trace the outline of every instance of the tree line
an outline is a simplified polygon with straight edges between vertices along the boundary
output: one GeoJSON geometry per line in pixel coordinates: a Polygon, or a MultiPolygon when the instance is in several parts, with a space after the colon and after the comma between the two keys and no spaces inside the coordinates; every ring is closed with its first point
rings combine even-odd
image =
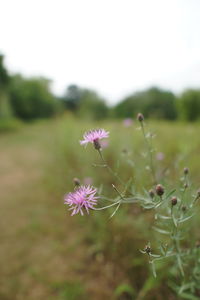
{"type": "Polygon", "coordinates": [[[39,118],[45,118],[54,116],[68,110],[78,117],[83,118],[101,119],[110,118],[133,118],[138,112],[142,112],[148,118],[173,120],[180,119],[188,121],[195,121],[200,119],[200,89],[187,89],[182,94],[177,96],[170,91],[164,90],[157,87],[152,87],[148,89],[131,94],[123,99],[113,107],[109,107],[105,99],[93,90],[80,87],[76,85],[69,85],[62,97],[56,97],[51,90],[51,81],[45,78],[41,77],[26,78],[20,74],[10,75],[4,64],[4,57],[0,54],[0,120],[14,117],[22,120],[27,121],[39,118]]]}

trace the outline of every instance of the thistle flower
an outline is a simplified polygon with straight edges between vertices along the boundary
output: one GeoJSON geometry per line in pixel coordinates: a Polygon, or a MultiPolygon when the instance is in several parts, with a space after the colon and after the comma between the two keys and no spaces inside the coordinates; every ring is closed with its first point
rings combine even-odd
{"type": "Polygon", "coordinates": [[[156,193],[158,196],[162,196],[164,193],[164,187],[160,184],[159,183],[156,187],[156,193]]]}
{"type": "Polygon", "coordinates": [[[93,143],[96,150],[97,148],[97,150],[101,149],[101,146],[99,142],[100,139],[107,138],[109,137],[109,132],[108,132],[103,129],[98,129],[94,130],[91,130],[85,133],[83,137],[84,139],[80,141],[80,144],[83,145],[85,144],[86,145],[89,143],[93,143]]]}
{"type": "Polygon", "coordinates": [[[74,178],[73,181],[73,182],[76,187],[79,186],[80,186],[80,180],[78,178],[74,178]]]}
{"type": "Polygon", "coordinates": [[[129,127],[132,126],[133,122],[134,121],[130,118],[127,118],[123,120],[123,124],[125,127],[129,127]]]}
{"type": "Polygon", "coordinates": [[[137,119],[139,122],[143,122],[144,121],[144,117],[142,113],[138,113],[137,115],[137,119]]]}
{"type": "Polygon", "coordinates": [[[162,161],[164,158],[165,157],[164,153],[160,152],[159,151],[156,155],[156,159],[159,161],[162,161]]]}
{"type": "Polygon", "coordinates": [[[177,198],[178,197],[174,196],[171,198],[171,202],[172,206],[176,205],[177,203],[177,198]]]}
{"type": "Polygon", "coordinates": [[[86,185],[91,185],[93,181],[94,180],[90,177],[86,177],[83,179],[83,183],[86,185]]]}
{"type": "Polygon", "coordinates": [[[94,205],[98,204],[97,203],[97,199],[100,197],[95,196],[97,189],[93,187],[88,185],[89,186],[81,186],[78,188],[73,192],[67,194],[64,198],[64,203],[69,205],[70,206],[69,210],[72,210],[72,216],[79,213],[79,211],[81,215],[84,215],[84,209],[86,210],[89,215],[89,209],[94,209],[94,205]]]}

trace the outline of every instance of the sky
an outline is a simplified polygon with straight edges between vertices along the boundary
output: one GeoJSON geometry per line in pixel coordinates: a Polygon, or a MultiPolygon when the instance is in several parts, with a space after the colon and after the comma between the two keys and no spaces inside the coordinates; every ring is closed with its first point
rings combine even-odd
{"type": "Polygon", "coordinates": [[[0,52],[5,55],[5,63],[11,73],[21,73],[25,76],[44,76],[53,80],[52,89],[55,94],[62,95],[68,85],[73,84],[94,89],[111,103],[115,103],[130,93],[153,86],[157,86],[178,93],[189,87],[200,88],[200,0],[0,0],[0,52]]]}

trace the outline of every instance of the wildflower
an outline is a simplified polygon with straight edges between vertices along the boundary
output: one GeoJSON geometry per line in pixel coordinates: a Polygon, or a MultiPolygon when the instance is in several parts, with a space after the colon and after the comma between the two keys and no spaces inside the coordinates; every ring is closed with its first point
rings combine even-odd
{"type": "Polygon", "coordinates": [[[149,256],[151,253],[151,249],[150,245],[146,245],[144,249],[144,250],[149,256]]]}
{"type": "Polygon", "coordinates": [[[84,139],[81,141],[80,142],[81,145],[87,145],[89,143],[93,143],[96,150],[97,148],[97,150],[101,149],[101,144],[100,146],[99,140],[104,138],[108,138],[109,134],[109,132],[108,132],[103,129],[95,129],[97,130],[92,130],[85,133],[83,137],[84,139]]]}
{"type": "Polygon", "coordinates": [[[123,124],[125,127],[129,127],[133,124],[133,120],[131,118],[127,118],[123,120],[123,124]]]}
{"type": "Polygon", "coordinates": [[[162,161],[163,160],[165,156],[163,152],[159,152],[156,154],[156,158],[158,161],[162,161]]]}
{"type": "Polygon", "coordinates": [[[109,146],[109,142],[107,140],[103,140],[101,143],[101,148],[105,149],[106,148],[109,146]]]}
{"type": "Polygon", "coordinates": [[[83,183],[86,185],[91,185],[93,181],[94,180],[90,177],[86,177],[83,179],[83,183]]]}
{"type": "Polygon", "coordinates": [[[154,191],[151,189],[149,191],[149,196],[153,199],[155,195],[154,191]]]}
{"type": "Polygon", "coordinates": [[[138,112],[137,119],[138,121],[143,122],[144,121],[144,117],[143,114],[139,113],[138,112]]]}
{"type": "Polygon", "coordinates": [[[82,186],[78,187],[75,191],[66,195],[64,199],[65,200],[64,203],[69,205],[70,206],[69,210],[72,210],[72,216],[79,213],[79,211],[81,215],[85,215],[84,214],[83,210],[85,209],[89,214],[89,209],[94,209],[94,205],[98,204],[97,203],[97,199],[100,197],[95,196],[97,189],[93,187],[88,185],[89,186],[82,186]]]}
{"type": "Polygon", "coordinates": [[[162,196],[164,193],[164,187],[160,184],[159,183],[156,187],[156,194],[160,196],[162,196]]]}
{"type": "Polygon", "coordinates": [[[184,204],[184,206],[182,206],[182,210],[184,213],[187,209],[187,208],[184,204]]]}
{"type": "Polygon", "coordinates": [[[173,207],[174,206],[177,204],[177,197],[173,196],[171,199],[171,203],[173,207]]]}
{"type": "Polygon", "coordinates": [[[74,178],[73,181],[73,182],[76,187],[79,186],[80,186],[80,180],[78,178],[74,178]]]}

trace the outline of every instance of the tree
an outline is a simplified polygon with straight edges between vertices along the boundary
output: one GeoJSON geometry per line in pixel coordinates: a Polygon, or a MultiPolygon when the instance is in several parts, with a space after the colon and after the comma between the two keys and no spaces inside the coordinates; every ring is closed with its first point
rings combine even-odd
{"type": "Polygon", "coordinates": [[[77,85],[73,84],[69,86],[68,87],[65,94],[63,98],[62,98],[65,104],[66,108],[68,108],[70,110],[75,112],[79,107],[81,95],[81,90],[77,85]]]}
{"type": "Polygon", "coordinates": [[[20,75],[16,75],[12,77],[10,88],[10,94],[11,102],[13,109],[15,115],[20,118],[26,120],[37,118],[47,117],[51,116],[55,113],[57,108],[57,104],[55,99],[50,90],[50,81],[44,78],[35,78],[25,79],[20,75]]]}
{"type": "Polygon", "coordinates": [[[172,92],[162,90],[155,87],[153,87],[147,90],[135,93],[131,95],[123,100],[118,104],[116,106],[114,110],[117,117],[121,117],[125,118],[128,117],[132,117],[138,113],[142,111],[146,117],[159,118],[169,119],[172,120],[176,118],[177,114],[175,102],[175,97],[172,92]]]}
{"type": "Polygon", "coordinates": [[[75,113],[79,116],[84,118],[97,119],[102,119],[107,117],[108,112],[108,108],[103,98],[98,95],[95,91],[89,89],[81,88],[76,85],[70,85],[67,89],[67,90],[63,98],[62,98],[67,108],[75,113]]]}
{"type": "Polygon", "coordinates": [[[86,118],[95,119],[97,120],[106,118],[108,114],[108,108],[106,105],[105,101],[95,92],[91,90],[87,89],[83,89],[81,93],[80,104],[79,109],[79,113],[78,111],[79,116],[86,118]]]}
{"type": "Polygon", "coordinates": [[[10,81],[10,77],[7,70],[4,65],[4,56],[0,54],[0,118],[7,118],[12,116],[12,112],[9,99],[8,90],[8,86],[10,81]]]}
{"type": "Polygon", "coordinates": [[[180,118],[189,121],[194,121],[198,119],[200,119],[200,90],[199,90],[190,89],[183,92],[178,101],[178,106],[180,118]]]}

